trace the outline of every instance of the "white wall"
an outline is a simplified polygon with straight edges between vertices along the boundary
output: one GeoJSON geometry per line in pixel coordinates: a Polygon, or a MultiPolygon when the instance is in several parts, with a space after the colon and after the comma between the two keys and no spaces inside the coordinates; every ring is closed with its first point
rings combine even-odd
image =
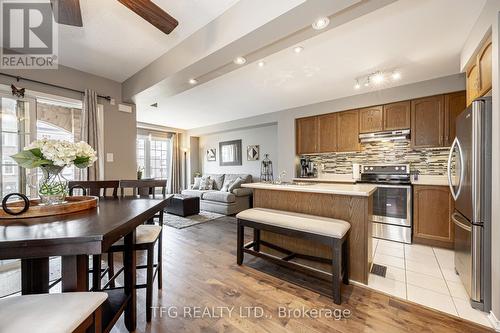
{"type": "Polygon", "coordinates": [[[465,90],[465,78],[463,74],[458,74],[450,76],[368,93],[323,102],[242,119],[205,127],[190,130],[186,133],[190,136],[200,136],[205,134],[251,127],[272,123],[277,123],[277,147],[279,147],[278,156],[273,158],[275,176],[284,169],[290,177],[295,174],[297,161],[295,154],[295,119],[301,117],[340,111],[357,108],[388,103],[461,90],[465,90]]]}
{"type": "MultiPolygon", "coordinates": [[[[276,161],[278,151],[277,138],[278,132],[276,124],[266,124],[263,126],[249,128],[226,132],[221,132],[203,136],[200,137],[199,144],[200,157],[203,173],[245,173],[252,174],[255,180],[259,180],[261,163],[265,153],[267,153],[272,161],[276,161]],[[226,141],[242,139],[242,166],[219,166],[219,142],[226,141]],[[246,155],[248,145],[260,145],[260,159],[256,161],[248,161],[246,155]],[[217,161],[207,161],[205,153],[208,148],[217,148],[217,161]]],[[[275,174],[277,169],[274,169],[275,174]]]]}
{"type": "Polygon", "coordinates": [[[492,277],[492,319],[497,321],[498,330],[500,330],[500,295],[500,208],[498,204],[500,201],[500,100],[500,76],[499,55],[500,35],[499,37],[500,21],[500,1],[496,0],[488,0],[472,30],[463,48],[461,55],[461,65],[463,70],[471,61],[473,56],[487,36],[491,30],[492,36],[492,69],[493,73],[492,78],[492,89],[493,109],[492,130],[493,134],[492,143],[492,168],[493,172],[492,183],[492,277]]]}

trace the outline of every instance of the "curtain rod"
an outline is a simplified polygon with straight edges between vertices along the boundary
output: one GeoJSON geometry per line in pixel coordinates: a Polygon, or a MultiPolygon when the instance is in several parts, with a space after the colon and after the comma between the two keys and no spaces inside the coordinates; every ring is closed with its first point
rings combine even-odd
{"type": "MultiPolygon", "coordinates": [[[[9,74],[3,73],[0,72],[0,75],[16,79],[17,83],[21,80],[49,86],[79,93],[84,94],[84,91],[82,91],[70,88],[57,85],[40,81],[31,79],[9,74]]],[[[100,98],[102,98],[110,102],[111,98],[110,96],[96,95],[100,98]]]]}

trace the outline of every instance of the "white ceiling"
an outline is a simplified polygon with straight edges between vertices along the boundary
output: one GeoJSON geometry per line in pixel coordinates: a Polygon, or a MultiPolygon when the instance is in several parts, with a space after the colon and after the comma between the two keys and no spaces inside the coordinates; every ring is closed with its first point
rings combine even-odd
{"type": "Polygon", "coordinates": [[[121,82],[129,77],[178,44],[187,37],[220,15],[239,0],[152,0],[159,6],[179,21],[179,25],[171,34],[167,35],[115,0],[84,0],[80,2],[83,20],[83,28],[59,25],[59,60],[60,64],[121,82]]]}
{"type": "Polygon", "coordinates": [[[174,96],[158,99],[159,109],[138,105],[138,120],[179,128],[189,129],[252,116],[317,102],[366,92],[368,87],[355,91],[353,87],[355,78],[379,70],[388,70],[396,68],[402,73],[402,79],[396,83],[387,83],[383,87],[406,84],[458,73],[460,51],[486,0],[401,0],[303,42],[304,51],[297,55],[288,48],[265,58],[266,66],[260,69],[254,62],[218,78],[174,96]]]}

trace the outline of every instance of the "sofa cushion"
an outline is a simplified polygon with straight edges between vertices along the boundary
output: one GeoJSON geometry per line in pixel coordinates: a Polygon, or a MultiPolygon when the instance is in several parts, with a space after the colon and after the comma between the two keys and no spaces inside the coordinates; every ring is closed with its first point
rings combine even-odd
{"type": "Polygon", "coordinates": [[[192,189],[198,190],[200,186],[201,182],[201,177],[195,177],[194,179],[194,183],[192,187],[192,189]]]}
{"type": "Polygon", "coordinates": [[[252,176],[249,174],[226,174],[225,176],[223,185],[221,190],[227,192],[230,185],[239,177],[243,179],[243,183],[248,183],[252,182],[252,176]]]}
{"type": "Polygon", "coordinates": [[[237,197],[233,194],[228,192],[216,191],[207,191],[202,195],[202,199],[205,200],[215,201],[227,203],[231,203],[235,202],[236,198],[237,197]]]}
{"type": "Polygon", "coordinates": [[[228,188],[228,192],[233,192],[233,190],[240,188],[242,183],[244,183],[244,179],[240,177],[237,177],[235,181],[231,183],[231,184],[228,188]]]}
{"type": "Polygon", "coordinates": [[[214,181],[213,190],[221,190],[222,187],[224,182],[225,175],[223,174],[206,174],[202,176],[207,176],[211,178],[214,181]]]}
{"type": "Polygon", "coordinates": [[[188,189],[186,190],[182,190],[181,194],[191,196],[197,197],[201,198],[203,193],[208,192],[204,190],[200,190],[188,189]]]}
{"type": "Polygon", "coordinates": [[[242,197],[252,195],[253,192],[251,188],[238,188],[236,189],[235,189],[231,192],[237,197],[242,197]]]}
{"type": "Polygon", "coordinates": [[[212,190],[213,188],[214,181],[213,180],[210,176],[203,176],[200,182],[199,190],[212,190]]]}

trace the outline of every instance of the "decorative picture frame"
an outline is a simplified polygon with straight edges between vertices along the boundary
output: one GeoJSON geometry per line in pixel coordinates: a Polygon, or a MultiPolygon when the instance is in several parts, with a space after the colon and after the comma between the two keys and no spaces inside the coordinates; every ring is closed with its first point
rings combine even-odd
{"type": "Polygon", "coordinates": [[[258,145],[251,145],[247,146],[247,160],[250,161],[258,161],[260,158],[260,146],[258,145]]]}
{"type": "Polygon", "coordinates": [[[217,156],[216,152],[216,148],[208,148],[206,152],[206,155],[207,161],[216,161],[216,156],[217,156]]]}
{"type": "Polygon", "coordinates": [[[242,165],[242,140],[233,140],[231,141],[219,142],[219,162],[220,166],[237,166],[242,165]]]}

